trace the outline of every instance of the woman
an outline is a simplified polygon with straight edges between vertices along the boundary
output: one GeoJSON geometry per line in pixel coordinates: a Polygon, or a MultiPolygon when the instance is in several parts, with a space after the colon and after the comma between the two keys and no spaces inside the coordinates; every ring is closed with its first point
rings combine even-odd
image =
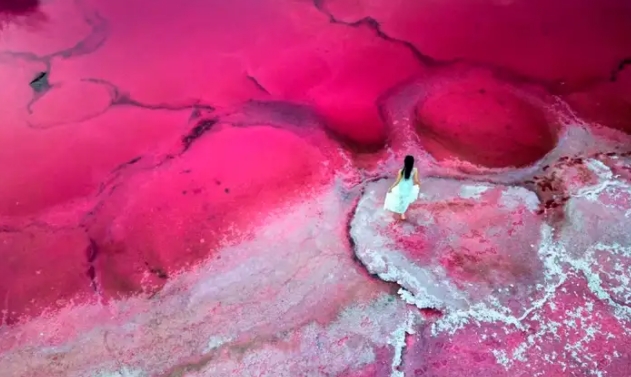
{"type": "Polygon", "coordinates": [[[417,170],[414,166],[414,158],[408,154],[404,160],[404,164],[403,169],[399,170],[397,178],[393,185],[391,186],[385,199],[384,209],[399,214],[401,220],[406,220],[406,215],[405,214],[411,204],[418,198],[420,190],[420,183],[417,170]]]}

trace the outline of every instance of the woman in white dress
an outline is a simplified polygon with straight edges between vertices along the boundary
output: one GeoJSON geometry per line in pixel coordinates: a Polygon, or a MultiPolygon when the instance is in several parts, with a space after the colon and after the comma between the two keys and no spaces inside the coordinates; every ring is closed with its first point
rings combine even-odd
{"type": "Polygon", "coordinates": [[[420,190],[420,183],[417,170],[414,166],[414,160],[413,156],[407,155],[404,160],[404,164],[403,169],[399,170],[397,178],[393,185],[390,188],[385,198],[384,209],[399,214],[401,220],[406,220],[406,215],[405,214],[411,204],[418,198],[420,190]]]}

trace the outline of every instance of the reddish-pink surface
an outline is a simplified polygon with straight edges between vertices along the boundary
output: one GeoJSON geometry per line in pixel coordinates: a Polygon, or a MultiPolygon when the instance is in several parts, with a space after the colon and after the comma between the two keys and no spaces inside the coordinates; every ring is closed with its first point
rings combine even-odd
{"type": "Polygon", "coordinates": [[[627,377],[630,366],[631,320],[631,161],[631,3],[625,0],[372,0],[258,0],[210,1],[0,0],[0,368],[3,376],[345,376],[598,376],[627,377]],[[395,223],[381,208],[386,182],[407,152],[415,155],[423,179],[422,194],[407,223],[395,223]]]}
{"type": "Polygon", "coordinates": [[[479,165],[492,167],[523,166],[537,161],[555,146],[558,126],[548,112],[539,108],[535,100],[529,97],[529,93],[515,85],[510,85],[492,76],[492,72],[480,69],[463,69],[459,66],[455,69],[449,69],[424,80],[424,98],[416,104],[415,117],[421,141],[425,149],[438,159],[448,158],[455,156],[479,165]]]}

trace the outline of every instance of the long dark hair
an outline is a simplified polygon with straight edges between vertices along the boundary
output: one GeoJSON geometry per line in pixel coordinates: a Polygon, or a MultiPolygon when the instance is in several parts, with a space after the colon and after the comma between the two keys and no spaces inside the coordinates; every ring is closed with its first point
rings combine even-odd
{"type": "Polygon", "coordinates": [[[414,166],[414,157],[410,155],[407,155],[404,160],[404,166],[402,170],[402,175],[403,175],[405,179],[409,179],[414,166]]]}

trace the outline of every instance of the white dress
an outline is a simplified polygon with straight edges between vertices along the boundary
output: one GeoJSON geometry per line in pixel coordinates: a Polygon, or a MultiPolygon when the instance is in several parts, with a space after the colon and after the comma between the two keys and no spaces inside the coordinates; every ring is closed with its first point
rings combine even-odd
{"type": "Polygon", "coordinates": [[[417,173],[417,169],[413,168],[409,178],[402,177],[401,181],[385,196],[384,209],[399,214],[405,213],[411,204],[418,199],[420,190],[419,186],[415,185],[414,184],[413,176],[417,173]]]}

